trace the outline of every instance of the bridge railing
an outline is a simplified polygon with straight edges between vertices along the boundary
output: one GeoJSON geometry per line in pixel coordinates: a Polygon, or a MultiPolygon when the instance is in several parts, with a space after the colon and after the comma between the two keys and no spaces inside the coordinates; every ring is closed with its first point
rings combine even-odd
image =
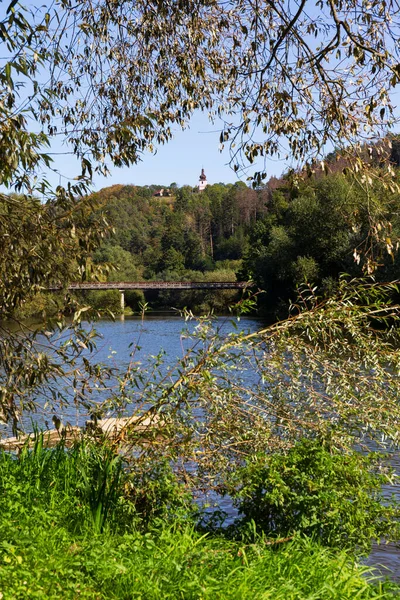
{"type": "Polygon", "coordinates": [[[143,282],[72,282],[65,286],[48,286],[47,290],[54,291],[63,289],[76,290],[107,290],[116,289],[122,291],[135,289],[142,290],[148,290],[152,289],[156,290],[167,289],[244,289],[252,286],[252,282],[182,282],[148,281],[143,282]]]}

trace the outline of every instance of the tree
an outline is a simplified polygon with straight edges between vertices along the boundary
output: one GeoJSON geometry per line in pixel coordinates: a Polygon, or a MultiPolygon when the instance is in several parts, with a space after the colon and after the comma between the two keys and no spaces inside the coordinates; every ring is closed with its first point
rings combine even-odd
{"type": "MultiPolygon", "coordinates": [[[[293,5],[264,0],[255,5],[248,0],[227,4],[202,0],[181,4],[143,0],[133,3],[85,0],[77,4],[69,0],[60,0],[54,7],[38,10],[31,17],[13,1],[2,23],[1,37],[11,55],[1,70],[4,103],[2,112],[10,141],[22,150],[22,133],[28,135],[22,112],[27,97],[18,98],[18,86],[24,79],[33,83],[27,106],[43,126],[43,132],[31,138],[31,158],[36,164],[44,159],[35,153],[47,136],[62,134],[71,142],[73,152],[82,159],[84,172],[90,174],[89,156],[94,159],[93,168],[105,171],[104,160],[108,155],[117,166],[136,161],[143,150],[170,138],[172,124],[184,126],[194,110],[200,109],[227,116],[220,142],[234,142],[233,161],[237,168],[239,154],[252,163],[257,156],[280,154],[281,140],[286,138],[288,152],[295,161],[321,157],[328,141],[341,146],[384,132],[394,119],[390,92],[400,78],[398,39],[397,2],[319,0],[317,13],[305,0],[293,5]],[[45,85],[40,85],[40,75],[45,69],[50,75],[45,85]]],[[[6,151],[9,174],[18,155],[6,151]]]]}
{"type": "Polygon", "coordinates": [[[378,239],[369,239],[371,222],[380,223],[379,227],[385,227],[387,223],[386,236],[389,244],[400,236],[398,213],[399,194],[390,192],[376,181],[369,188],[367,199],[363,187],[342,174],[311,178],[295,188],[283,185],[272,193],[266,215],[251,228],[249,249],[245,257],[242,277],[252,277],[267,293],[262,301],[274,311],[280,299],[284,301],[286,317],[289,298],[294,299],[296,286],[306,282],[315,285],[328,294],[335,286],[342,272],[348,273],[359,278],[367,261],[364,248],[370,244],[370,257],[378,263],[375,273],[383,282],[399,278],[397,253],[382,253],[378,239]]]}
{"type": "Polygon", "coordinates": [[[108,275],[108,281],[140,281],[141,275],[141,268],[135,263],[134,258],[131,253],[124,250],[118,245],[105,244],[94,253],[93,258],[94,262],[100,264],[105,263],[109,263],[117,269],[108,275]]]}
{"type": "Polygon", "coordinates": [[[289,6],[284,1],[251,3],[247,0],[226,4],[202,0],[181,4],[140,0],[135,4],[87,0],[77,5],[69,0],[61,0],[53,13],[44,9],[36,14],[32,50],[51,66],[51,78],[35,106],[36,115],[47,127],[49,133],[56,133],[48,115],[60,114],[64,130],[76,153],[83,158],[91,154],[96,162],[109,155],[116,164],[126,164],[137,159],[143,149],[155,142],[166,142],[171,136],[171,124],[184,125],[195,109],[211,110],[215,114],[226,114],[226,123],[220,142],[234,141],[238,152],[251,162],[259,155],[279,154],[281,137],[286,138],[290,155],[297,161],[320,156],[327,142],[348,142],[382,132],[393,119],[390,91],[399,82],[397,3],[378,0],[368,4],[359,0],[344,3],[337,0],[319,0],[317,13],[305,0],[289,6]],[[43,19],[43,30],[38,30],[39,19],[43,19]],[[49,44],[44,51],[43,40],[49,44]]]}
{"type": "MultiPolygon", "coordinates": [[[[363,170],[365,183],[375,176],[365,143],[385,133],[395,121],[391,92],[399,81],[399,28],[397,20],[397,2],[318,0],[318,12],[305,0],[291,6],[284,2],[238,0],[233,4],[202,0],[181,4],[143,0],[133,3],[85,0],[77,4],[69,0],[60,0],[54,6],[40,8],[32,15],[12,1],[3,20],[0,36],[9,54],[0,71],[3,87],[1,109],[2,183],[40,189],[40,197],[48,187],[43,179],[34,184],[29,174],[50,163],[50,156],[43,151],[51,137],[62,135],[81,162],[80,184],[66,192],[78,195],[93,171],[107,172],[107,159],[120,166],[137,161],[143,151],[171,138],[173,125],[184,127],[196,109],[208,111],[212,118],[222,118],[220,144],[230,146],[232,163],[236,171],[268,156],[287,155],[298,168],[307,162],[310,170],[332,144],[338,159],[344,153],[355,171],[363,170]]],[[[393,176],[390,163],[378,176],[393,176]]],[[[255,172],[256,184],[265,176],[265,170],[255,172]]],[[[377,154],[387,153],[381,146],[377,154]]]]}
{"type": "MultiPolygon", "coordinates": [[[[0,282],[0,304],[12,307],[22,302],[32,286],[45,287],[54,275],[52,248],[72,250],[77,230],[78,276],[87,277],[83,258],[92,241],[92,227],[77,229],[79,212],[88,204],[85,195],[93,171],[106,172],[107,159],[120,166],[137,161],[143,151],[170,139],[173,125],[185,126],[196,108],[225,119],[219,143],[230,144],[235,169],[261,158],[287,153],[297,166],[321,159],[328,143],[351,155],[357,143],[387,130],[394,120],[390,91],[400,80],[397,3],[380,0],[319,0],[317,16],[304,0],[297,3],[240,0],[229,3],[206,0],[173,1],[61,0],[30,15],[13,0],[1,22],[0,36],[7,50],[0,71],[0,133],[1,183],[25,193],[35,227],[18,229],[12,218],[18,214],[18,199],[2,197],[8,208],[1,218],[2,233],[14,232],[13,243],[2,258],[7,283],[0,282]],[[42,167],[51,164],[47,149],[50,139],[61,134],[82,164],[76,185],[59,186],[54,194],[43,177],[35,178],[42,167]],[[38,248],[37,235],[44,218],[47,232],[42,259],[30,263],[38,248]],[[16,277],[13,259],[14,245],[20,262],[16,277]],[[33,201],[34,194],[51,200],[43,205],[33,201]],[[24,286],[19,285],[18,274],[24,273],[24,286]]],[[[370,329],[370,310],[396,320],[396,309],[390,310],[372,285],[373,303],[354,286],[351,304],[345,285],[342,296],[326,304],[308,295],[302,304],[314,308],[258,337],[257,346],[262,351],[260,388],[242,393],[231,375],[245,338],[206,342],[197,361],[192,356],[174,383],[167,381],[151,397],[150,413],[164,413],[189,448],[188,456],[205,457],[204,469],[211,471],[216,460],[228,470],[251,446],[264,451],[278,450],[305,434],[350,444],[367,431],[381,431],[395,438],[398,415],[398,353],[386,333],[370,329]],[[388,399],[384,416],[377,398],[388,399]],[[333,349],[337,351],[338,363],[331,363],[333,349]]],[[[18,420],[18,410],[35,407],[35,400],[50,380],[70,374],[76,406],[86,402],[87,380],[78,386],[76,360],[91,343],[78,329],[74,343],[60,347],[54,360],[38,351],[32,337],[15,338],[12,343],[2,336],[1,403],[5,419],[18,420]]],[[[204,248],[208,237],[211,247],[210,200],[201,207],[199,232],[204,248]]],[[[291,236],[279,223],[271,236],[273,247],[291,251],[291,236]]],[[[363,173],[366,189],[375,171],[362,154],[353,162],[363,173]]],[[[101,371],[85,361],[87,377],[99,380],[101,371]]],[[[114,403],[129,401],[123,383],[114,403]]],[[[173,441],[162,448],[172,456],[178,446],[173,441]]],[[[249,360],[259,360],[255,348],[245,349],[249,360]]],[[[375,238],[386,237],[387,229],[380,223],[375,238]]],[[[200,332],[206,341],[207,326],[202,322],[200,332]]],[[[254,181],[258,184],[265,174],[259,172],[254,181]]],[[[297,273],[308,265],[296,263],[297,273]]]]}

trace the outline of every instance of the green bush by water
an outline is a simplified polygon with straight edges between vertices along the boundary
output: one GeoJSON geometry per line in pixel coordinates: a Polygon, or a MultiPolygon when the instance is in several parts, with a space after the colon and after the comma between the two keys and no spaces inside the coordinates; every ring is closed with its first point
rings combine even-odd
{"type": "Polygon", "coordinates": [[[395,501],[384,501],[381,491],[382,484],[387,483],[389,475],[378,469],[381,457],[372,453],[367,456],[357,452],[345,454],[328,450],[318,441],[304,440],[292,448],[287,454],[261,455],[249,460],[246,466],[235,474],[235,502],[243,516],[236,525],[240,532],[250,522],[254,522],[258,529],[270,536],[285,537],[295,533],[305,535],[332,547],[356,549],[369,552],[372,540],[390,539],[399,540],[400,508],[395,501]]]}
{"type": "Polygon", "coordinates": [[[32,450],[25,446],[19,457],[3,451],[0,455],[0,510],[13,512],[15,505],[23,504],[23,511],[40,507],[57,514],[57,522],[78,534],[93,530],[100,534],[105,528],[115,531],[122,531],[126,527],[143,528],[148,522],[157,518],[167,522],[169,518],[193,513],[194,508],[189,496],[178,483],[169,463],[153,461],[149,464],[141,464],[141,469],[127,469],[121,457],[115,454],[111,447],[87,442],[81,443],[67,451],[62,443],[52,449],[43,448],[43,435],[38,435],[32,450]]]}

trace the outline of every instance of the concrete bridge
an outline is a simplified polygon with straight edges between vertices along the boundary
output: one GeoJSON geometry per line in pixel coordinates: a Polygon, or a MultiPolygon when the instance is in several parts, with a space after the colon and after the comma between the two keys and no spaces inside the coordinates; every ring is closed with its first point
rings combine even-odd
{"type": "Polygon", "coordinates": [[[245,289],[252,286],[251,282],[185,282],[179,282],[173,281],[169,282],[163,281],[146,281],[144,282],[76,282],[70,283],[66,286],[50,286],[46,289],[50,291],[55,291],[63,289],[74,290],[111,290],[116,289],[120,291],[121,295],[121,309],[124,309],[125,301],[124,292],[128,290],[153,290],[176,289],[186,290],[191,289],[245,289]]]}

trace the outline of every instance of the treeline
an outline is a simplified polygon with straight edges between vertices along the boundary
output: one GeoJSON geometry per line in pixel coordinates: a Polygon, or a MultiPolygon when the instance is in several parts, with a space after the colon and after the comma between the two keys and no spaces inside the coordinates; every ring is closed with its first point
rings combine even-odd
{"type": "Polygon", "coordinates": [[[261,300],[264,309],[274,317],[287,317],[289,300],[296,300],[296,289],[303,284],[317,285],[321,294],[329,296],[336,290],[340,273],[346,273],[353,277],[361,276],[368,272],[368,262],[379,280],[396,280],[400,273],[400,258],[397,251],[400,234],[400,194],[388,189],[379,181],[367,186],[341,173],[332,173],[300,181],[297,185],[283,179],[274,181],[275,190],[270,188],[265,214],[251,227],[248,245],[240,274],[241,278],[253,279],[261,289],[266,291],[261,300]]]}
{"type": "MultiPolygon", "coordinates": [[[[400,270],[400,260],[397,250],[400,237],[400,198],[398,193],[384,186],[378,172],[383,155],[376,151],[371,168],[371,179],[367,185],[343,173],[345,162],[333,152],[326,160],[328,174],[317,168],[311,176],[303,173],[294,178],[287,176],[272,179],[265,185],[255,190],[242,183],[209,185],[203,192],[189,186],[169,185],[169,195],[154,196],[161,186],[115,185],[101,190],[88,199],[93,208],[90,219],[98,222],[104,214],[109,225],[109,234],[89,258],[83,278],[92,278],[94,269],[103,268],[102,280],[119,281],[161,280],[166,281],[218,281],[253,280],[258,288],[266,292],[258,296],[258,309],[272,319],[287,317],[290,300],[296,299],[296,289],[304,283],[318,287],[321,294],[328,296],[335,291],[341,272],[355,278],[368,271],[368,260],[375,269],[376,277],[381,280],[398,279],[400,270]]],[[[126,294],[127,306],[136,312],[147,303],[153,308],[187,307],[195,311],[225,311],[241,294],[233,290],[207,291],[195,290],[167,291],[130,292],[126,294]]],[[[120,301],[118,290],[85,293],[85,299],[95,308],[106,308],[119,313],[120,301]]],[[[22,309],[21,317],[39,314],[48,308],[49,294],[39,294],[22,309]]],[[[400,143],[392,139],[390,162],[397,169],[400,155],[400,143]]],[[[84,231],[89,223],[77,216],[76,231],[84,231]]],[[[51,299],[57,312],[58,303],[55,295],[51,299]]]]}
{"type": "MultiPolygon", "coordinates": [[[[155,186],[138,187],[118,185],[106,188],[95,194],[95,198],[108,217],[115,230],[110,246],[119,248],[130,253],[134,258],[141,275],[148,279],[155,277],[166,277],[171,273],[182,273],[186,270],[203,271],[214,270],[218,261],[241,259],[246,249],[247,235],[252,226],[265,212],[265,195],[249,188],[242,181],[235,184],[217,184],[208,186],[202,193],[188,186],[178,188],[170,187],[174,195],[166,197],[154,197],[155,186]]],[[[99,257],[104,258],[106,253],[103,248],[99,257]]]]}

